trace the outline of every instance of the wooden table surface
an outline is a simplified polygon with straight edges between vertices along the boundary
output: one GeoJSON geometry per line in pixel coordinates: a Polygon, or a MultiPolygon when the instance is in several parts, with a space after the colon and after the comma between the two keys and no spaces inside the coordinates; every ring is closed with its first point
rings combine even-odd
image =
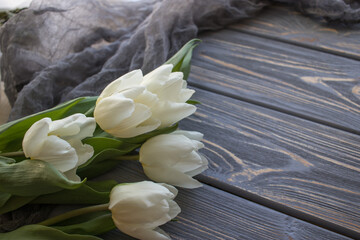
{"type": "MultiPolygon", "coordinates": [[[[202,102],[195,114],[180,123],[182,128],[204,132],[206,149],[202,152],[210,159],[210,168],[198,177],[205,187],[191,191],[180,189],[177,201],[183,210],[176,221],[164,225],[163,229],[171,234],[172,239],[302,239],[360,239],[360,58],[360,24],[350,27],[328,25],[318,19],[312,19],[284,6],[276,6],[264,10],[259,16],[216,32],[205,33],[199,36],[203,41],[194,53],[189,84],[198,91],[193,98],[202,102]]],[[[144,176],[137,163],[121,164],[117,170],[120,181],[128,181],[127,172],[130,167],[133,180],[142,180],[144,176]]],[[[104,235],[105,239],[132,239],[114,231],[104,235]]]]}
{"type": "MultiPolygon", "coordinates": [[[[195,114],[179,124],[184,129],[205,132],[205,154],[210,162],[210,168],[197,178],[204,183],[204,187],[193,190],[180,189],[176,199],[183,211],[176,220],[161,227],[175,239],[224,239],[228,240],[253,239],[360,239],[360,34],[360,24],[350,27],[328,25],[318,19],[312,19],[281,5],[265,9],[259,16],[216,32],[205,33],[199,36],[203,41],[194,53],[189,85],[198,91],[193,98],[202,102],[195,114]]],[[[125,182],[143,180],[145,176],[137,163],[120,163],[116,171],[117,180],[125,182]]],[[[132,239],[116,230],[103,235],[104,239],[132,239]]]]}

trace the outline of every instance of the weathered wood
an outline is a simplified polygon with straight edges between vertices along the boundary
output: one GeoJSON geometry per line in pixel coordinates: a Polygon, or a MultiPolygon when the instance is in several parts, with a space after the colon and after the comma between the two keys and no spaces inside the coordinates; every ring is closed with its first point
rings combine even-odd
{"type": "Polygon", "coordinates": [[[264,37],[287,42],[298,45],[316,49],[356,59],[360,59],[360,24],[346,26],[338,24],[330,24],[317,18],[306,16],[286,6],[275,6],[264,10],[255,18],[243,21],[238,24],[230,26],[230,28],[264,37]]]}
{"type": "MultiPolygon", "coordinates": [[[[318,239],[349,239],[345,237],[305,222],[259,205],[209,186],[205,185],[204,187],[198,189],[188,190],[179,188],[179,193],[175,200],[180,206],[182,210],[181,214],[176,218],[178,221],[168,223],[162,227],[166,232],[170,234],[172,239],[181,239],[185,240],[200,239],[222,239],[227,240],[252,239],[313,239],[314,235],[318,239]]],[[[122,182],[129,182],[142,181],[146,178],[143,173],[139,164],[132,162],[125,162],[107,176],[122,182]]],[[[103,235],[104,239],[108,240],[123,239],[132,239],[116,230],[103,235]]]]}
{"type": "Polygon", "coordinates": [[[292,209],[305,214],[305,218],[332,229],[336,225],[341,226],[335,231],[347,232],[352,236],[360,237],[360,152],[359,148],[360,136],[332,128],[268,109],[198,89],[194,99],[202,102],[196,113],[181,123],[180,127],[186,129],[200,131],[205,134],[206,154],[210,160],[210,169],[203,174],[214,181],[208,183],[240,195],[247,192],[258,197],[260,204],[263,199],[280,204],[280,207],[274,205],[274,209],[281,209],[283,205],[286,209],[292,209]]]}
{"type": "Polygon", "coordinates": [[[233,31],[226,30],[202,35],[203,41],[194,54],[192,70],[189,81],[193,85],[277,110],[355,133],[360,133],[360,85],[359,72],[360,62],[354,60],[312,50],[233,31]]]}

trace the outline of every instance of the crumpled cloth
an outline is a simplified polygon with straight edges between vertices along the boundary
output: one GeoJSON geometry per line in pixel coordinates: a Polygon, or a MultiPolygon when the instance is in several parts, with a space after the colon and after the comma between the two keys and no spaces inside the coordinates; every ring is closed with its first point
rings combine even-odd
{"type": "MultiPolygon", "coordinates": [[[[77,97],[98,95],[107,84],[131,70],[141,68],[145,74],[162,64],[175,53],[189,40],[196,37],[200,31],[220,29],[228,25],[253,16],[264,7],[276,2],[284,2],[295,6],[304,13],[320,16],[329,21],[359,22],[360,16],[359,4],[354,0],[247,0],[83,0],[34,0],[29,8],[12,17],[0,30],[0,39],[2,56],[1,63],[1,75],[5,85],[5,90],[12,106],[10,121],[54,106],[60,103],[77,97]]],[[[8,231],[32,222],[36,222],[48,214],[48,208],[40,208],[36,206],[26,206],[11,213],[0,215],[0,231],[8,231]]]]}

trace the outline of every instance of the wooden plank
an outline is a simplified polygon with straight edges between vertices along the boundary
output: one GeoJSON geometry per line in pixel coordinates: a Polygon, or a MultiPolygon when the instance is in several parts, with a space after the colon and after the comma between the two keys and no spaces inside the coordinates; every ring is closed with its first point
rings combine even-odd
{"type": "Polygon", "coordinates": [[[250,200],[262,203],[270,203],[267,206],[295,215],[301,218],[340,232],[349,236],[360,238],[360,152],[359,148],[360,136],[332,128],[268,109],[198,89],[194,99],[202,102],[195,114],[181,122],[180,128],[205,132],[206,154],[210,160],[210,169],[204,173],[210,184],[245,197],[252,196],[250,200]]]}
{"type": "Polygon", "coordinates": [[[360,134],[360,85],[359,72],[360,62],[354,60],[278,42],[228,30],[202,35],[203,41],[194,54],[192,70],[189,81],[193,85],[277,110],[348,131],[360,134]]]}
{"type": "Polygon", "coordinates": [[[360,59],[360,24],[348,25],[348,26],[341,24],[329,24],[319,19],[306,16],[286,6],[281,5],[268,8],[261,12],[258,16],[229,27],[230,29],[234,29],[256,35],[287,42],[336,54],[356,59],[360,59]]]}
{"type": "MultiPolygon", "coordinates": [[[[177,218],[178,221],[165,224],[162,228],[174,239],[184,240],[195,239],[203,240],[207,239],[211,240],[218,239],[228,240],[251,239],[311,239],[316,235],[316,239],[348,239],[347,237],[337,234],[270,209],[206,185],[204,187],[192,190],[179,189],[179,193],[175,200],[180,206],[182,210],[181,214],[177,218]]],[[[118,168],[102,179],[112,178],[122,182],[131,182],[142,181],[146,179],[139,164],[134,162],[122,162],[118,168]]],[[[133,239],[115,230],[103,235],[104,239],[108,240],[123,239],[133,239]]]]}

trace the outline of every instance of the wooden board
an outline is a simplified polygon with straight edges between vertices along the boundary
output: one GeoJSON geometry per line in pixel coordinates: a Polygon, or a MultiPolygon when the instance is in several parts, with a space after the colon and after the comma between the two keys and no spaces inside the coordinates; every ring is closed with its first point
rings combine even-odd
{"type": "Polygon", "coordinates": [[[298,45],[316,49],[323,51],[356,59],[360,59],[360,24],[353,25],[329,24],[317,18],[313,18],[304,15],[286,6],[275,6],[266,9],[259,14],[256,18],[252,18],[235,25],[230,26],[230,28],[260,36],[287,42],[298,45]]]}
{"type": "MultiPolygon", "coordinates": [[[[207,239],[211,240],[218,239],[230,240],[249,239],[297,239],[301,240],[306,239],[313,239],[313,235],[318,239],[349,239],[345,237],[305,222],[259,205],[209,186],[205,185],[204,187],[192,190],[179,189],[179,193],[175,200],[180,206],[182,210],[181,214],[176,218],[178,221],[168,223],[161,228],[170,234],[172,239],[186,240],[199,239],[203,240],[207,239]]],[[[123,182],[131,182],[142,181],[146,179],[139,164],[134,162],[122,162],[117,169],[101,179],[111,178],[123,182]]],[[[126,239],[133,239],[115,230],[103,235],[105,240],[126,239]]]]}
{"type": "Polygon", "coordinates": [[[353,60],[292,45],[233,31],[226,30],[217,32],[201,35],[202,42],[195,52],[189,81],[192,85],[270,108],[355,133],[360,133],[360,81],[359,74],[360,62],[353,60]]]}
{"type": "Polygon", "coordinates": [[[205,133],[206,154],[210,161],[210,169],[204,173],[209,183],[219,188],[225,189],[241,196],[247,197],[252,196],[250,200],[261,203],[278,210],[283,211],[340,232],[354,236],[360,237],[360,220],[359,216],[360,208],[360,152],[359,148],[360,136],[339,130],[247,103],[198,89],[194,99],[202,102],[196,113],[181,123],[180,127],[205,133]]]}

